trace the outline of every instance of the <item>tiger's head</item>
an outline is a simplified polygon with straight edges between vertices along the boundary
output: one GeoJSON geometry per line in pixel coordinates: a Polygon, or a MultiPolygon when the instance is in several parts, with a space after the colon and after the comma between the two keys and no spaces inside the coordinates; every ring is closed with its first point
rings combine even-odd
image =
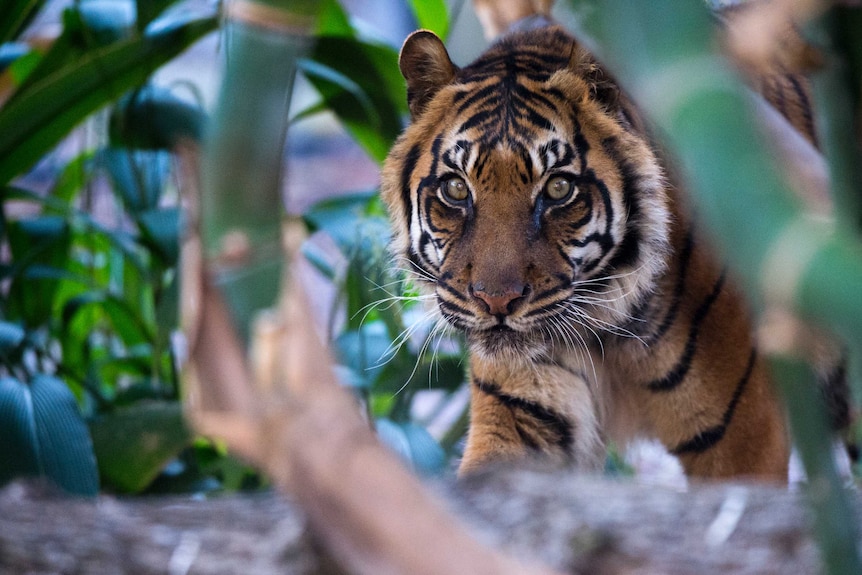
{"type": "Polygon", "coordinates": [[[550,355],[554,348],[584,346],[602,331],[621,330],[633,307],[642,302],[666,266],[670,215],[661,168],[628,103],[585,50],[557,26],[509,34],[468,67],[456,68],[439,38],[429,31],[417,31],[405,40],[399,66],[406,80],[412,121],[391,151],[383,170],[382,193],[394,225],[393,247],[428,290],[434,291],[441,314],[453,325],[465,331],[473,352],[491,358],[503,355],[531,360],[550,355]]]}

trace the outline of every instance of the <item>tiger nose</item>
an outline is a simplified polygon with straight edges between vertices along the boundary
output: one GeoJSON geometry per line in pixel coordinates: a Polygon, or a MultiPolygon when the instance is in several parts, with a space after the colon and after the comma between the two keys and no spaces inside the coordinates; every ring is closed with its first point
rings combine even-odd
{"type": "Polygon", "coordinates": [[[471,293],[474,298],[484,303],[489,314],[497,316],[503,316],[511,314],[519,302],[524,300],[529,292],[529,286],[519,283],[506,286],[499,290],[487,290],[481,282],[478,282],[471,287],[471,293]]]}

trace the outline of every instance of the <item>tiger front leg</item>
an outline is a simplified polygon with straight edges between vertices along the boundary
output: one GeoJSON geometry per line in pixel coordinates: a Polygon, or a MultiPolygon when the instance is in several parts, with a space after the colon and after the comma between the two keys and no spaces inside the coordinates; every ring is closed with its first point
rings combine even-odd
{"type": "Polygon", "coordinates": [[[603,448],[594,398],[583,378],[555,364],[525,364],[513,366],[473,356],[471,360],[471,420],[465,452],[458,472],[463,475],[495,462],[521,460],[531,458],[544,459],[563,464],[573,464],[582,469],[600,469],[603,462],[603,448]]]}

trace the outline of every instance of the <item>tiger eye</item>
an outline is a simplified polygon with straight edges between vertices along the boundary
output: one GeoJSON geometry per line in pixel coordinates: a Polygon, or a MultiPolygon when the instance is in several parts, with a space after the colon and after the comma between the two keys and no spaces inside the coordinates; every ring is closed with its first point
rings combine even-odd
{"type": "Polygon", "coordinates": [[[550,199],[559,201],[565,199],[571,192],[574,186],[570,179],[560,176],[550,178],[545,185],[544,190],[545,193],[550,199]]]}
{"type": "Polygon", "coordinates": [[[455,177],[443,181],[440,186],[443,196],[447,199],[454,202],[459,202],[467,199],[469,191],[466,182],[461,178],[455,177]]]}

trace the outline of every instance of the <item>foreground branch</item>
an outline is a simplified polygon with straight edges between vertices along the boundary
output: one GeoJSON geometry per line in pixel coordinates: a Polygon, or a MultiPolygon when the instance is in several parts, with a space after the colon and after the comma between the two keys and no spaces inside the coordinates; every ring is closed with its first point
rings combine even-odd
{"type": "MultiPolygon", "coordinates": [[[[687,574],[811,574],[820,571],[817,548],[808,533],[804,497],[781,488],[733,485],[698,486],[684,494],[663,488],[560,473],[514,471],[477,478],[457,487],[442,484],[437,491],[482,540],[527,563],[541,562],[568,573],[687,574]]],[[[222,573],[338,573],[310,527],[311,519],[291,503],[275,495],[224,498],[201,502],[185,498],[145,500],[119,500],[103,497],[98,502],[58,499],[19,484],[0,491],[0,573],[46,572],[211,574],[222,573]]],[[[416,554],[434,560],[424,537],[411,542],[416,554]]],[[[453,519],[437,526],[442,530],[455,527],[453,519]]],[[[857,513],[862,505],[858,493],[854,501],[857,513]]]]}

